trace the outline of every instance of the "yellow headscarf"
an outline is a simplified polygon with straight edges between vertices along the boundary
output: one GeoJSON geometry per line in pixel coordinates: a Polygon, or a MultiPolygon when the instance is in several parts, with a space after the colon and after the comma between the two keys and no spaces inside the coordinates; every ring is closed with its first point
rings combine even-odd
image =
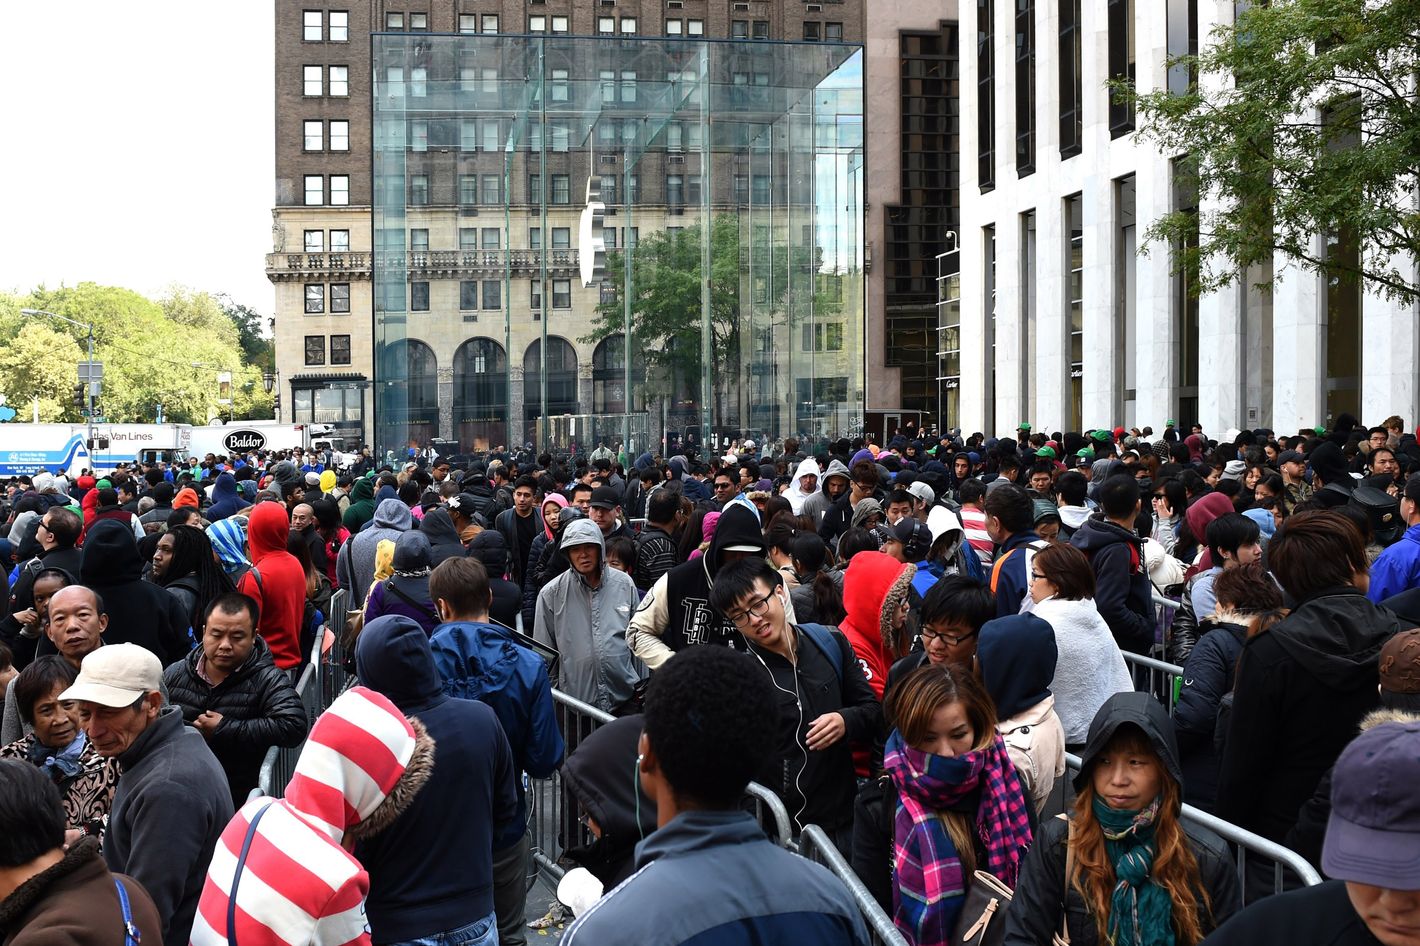
{"type": "Polygon", "coordinates": [[[337,477],[334,471],[330,470],[326,470],[320,474],[319,486],[322,492],[328,494],[335,488],[337,481],[337,477]]]}

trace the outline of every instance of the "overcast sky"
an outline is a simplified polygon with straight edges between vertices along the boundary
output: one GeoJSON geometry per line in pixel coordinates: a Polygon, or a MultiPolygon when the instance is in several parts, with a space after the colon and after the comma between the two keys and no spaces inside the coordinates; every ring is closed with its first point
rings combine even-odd
{"type": "Polygon", "coordinates": [[[172,282],[228,295],[266,315],[273,310],[273,291],[264,274],[264,254],[269,251],[274,169],[273,0],[218,4],[209,0],[64,0],[60,2],[7,3],[0,52],[0,290],[24,292],[42,283],[52,287],[92,280],[156,295],[172,282]]]}

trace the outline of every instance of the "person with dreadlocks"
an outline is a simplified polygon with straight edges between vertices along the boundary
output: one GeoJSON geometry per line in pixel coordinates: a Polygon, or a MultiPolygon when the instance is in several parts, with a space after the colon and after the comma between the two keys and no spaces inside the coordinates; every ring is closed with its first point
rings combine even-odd
{"type": "Polygon", "coordinates": [[[1182,777],[1173,723],[1163,705],[1145,692],[1114,693],[1100,708],[1090,727],[1081,770],[1074,781],[1077,794],[1069,819],[1046,821],[1022,867],[1006,923],[1005,946],[1037,946],[1066,928],[1071,946],[1167,946],[1194,946],[1241,908],[1241,888],[1227,843],[1209,830],[1181,821],[1182,777]]]}
{"type": "Polygon", "coordinates": [[[194,641],[200,641],[206,606],[218,596],[235,590],[233,583],[214,556],[212,544],[203,530],[192,526],[177,526],[162,534],[158,541],[153,557],[152,579],[169,591],[178,601],[194,641]]]}

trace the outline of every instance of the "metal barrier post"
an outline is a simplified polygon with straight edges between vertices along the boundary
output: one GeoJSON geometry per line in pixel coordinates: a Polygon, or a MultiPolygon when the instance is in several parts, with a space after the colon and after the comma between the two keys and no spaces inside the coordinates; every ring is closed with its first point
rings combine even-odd
{"type": "Polygon", "coordinates": [[[822,829],[815,825],[804,826],[799,841],[799,854],[805,858],[828,868],[848,889],[868,928],[871,943],[877,946],[907,946],[907,941],[897,929],[891,918],[883,910],[822,829]]]}
{"type": "Polygon", "coordinates": [[[1169,711],[1171,716],[1174,712],[1183,675],[1183,667],[1150,657],[1121,651],[1126,663],[1129,665],[1136,689],[1149,693],[1161,702],[1169,711]]]}
{"type": "MultiPolygon", "coordinates": [[[[1322,883],[1321,878],[1308,861],[1295,851],[1185,803],[1181,811],[1181,818],[1184,823],[1207,829],[1218,835],[1237,848],[1236,858],[1240,886],[1246,902],[1247,885],[1246,862],[1248,853],[1273,862],[1274,894],[1284,890],[1284,868],[1293,871],[1307,887],[1322,883]]],[[[1083,765],[1080,757],[1066,753],[1067,770],[1079,771],[1083,765]]]]}

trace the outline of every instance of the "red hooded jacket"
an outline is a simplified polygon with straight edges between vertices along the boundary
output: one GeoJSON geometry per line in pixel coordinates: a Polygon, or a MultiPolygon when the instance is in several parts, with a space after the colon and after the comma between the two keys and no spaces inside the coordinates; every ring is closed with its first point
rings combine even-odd
{"type": "Polygon", "coordinates": [[[280,503],[267,501],[254,507],[248,521],[249,554],[254,567],[243,576],[237,590],[257,600],[259,607],[258,631],[270,648],[275,664],[282,669],[291,669],[301,664],[300,632],[304,616],[307,583],[304,571],[296,558],[286,551],[290,526],[284,506],[280,503]]]}
{"type": "Polygon", "coordinates": [[[846,616],[840,625],[840,630],[851,644],[864,672],[864,676],[879,698],[883,697],[888,672],[895,657],[887,641],[891,637],[893,612],[910,593],[915,566],[901,563],[885,553],[864,551],[854,555],[844,576],[844,604],[846,616]]]}

